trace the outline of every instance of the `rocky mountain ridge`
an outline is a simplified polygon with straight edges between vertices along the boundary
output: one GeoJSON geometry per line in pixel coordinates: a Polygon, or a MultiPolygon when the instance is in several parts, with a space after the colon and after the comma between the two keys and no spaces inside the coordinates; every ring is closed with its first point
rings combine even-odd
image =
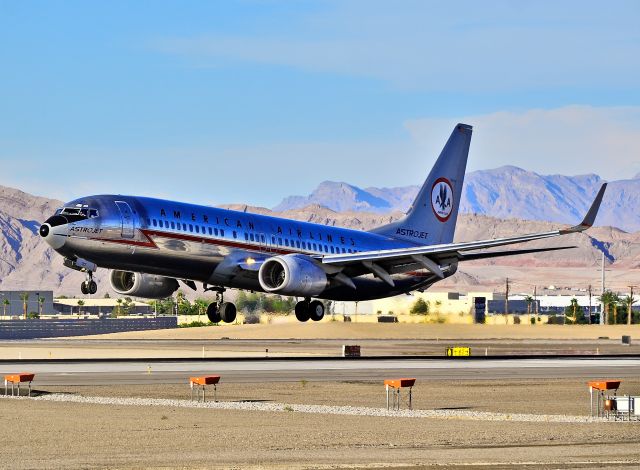
{"type": "MultiPolygon", "coordinates": [[[[511,166],[494,169],[471,172],[466,175],[460,210],[461,214],[481,214],[501,218],[550,221],[571,224],[578,222],[588,209],[603,180],[597,175],[591,174],[574,176],[552,175],[542,175],[511,166]]],[[[393,188],[368,188],[362,189],[348,183],[324,181],[309,196],[289,196],[274,208],[275,211],[300,209],[314,203],[338,211],[370,212],[383,214],[395,211],[406,212],[419,190],[418,185],[393,188]]],[[[640,179],[637,175],[634,179],[610,181],[597,222],[598,226],[615,226],[629,232],[640,231],[640,179]]]]}

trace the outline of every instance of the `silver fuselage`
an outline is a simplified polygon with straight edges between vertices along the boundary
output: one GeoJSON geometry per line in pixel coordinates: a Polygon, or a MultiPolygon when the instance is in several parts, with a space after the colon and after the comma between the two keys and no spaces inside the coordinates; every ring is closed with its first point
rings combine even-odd
{"type": "MultiPolygon", "coordinates": [[[[67,203],[64,207],[90,207],[98,212],[94,217],[79,220],[57,215],[47,221],[52,221],[50,231],[44,239],[60,254],[66,258],[87,260],[102,268],[148,273],[184,280],[192,280],[211,285],[258,291],[262,291],[258,278],[258,270],[263,260],[276,255],[298,253],[318,257],[329,254],[381,250],[417,246],[410,243],[371,233],[256,214],[143,197],[108,195],[98,195],[81,198],[67,203]]],[[[329,286],[318,298],[355,301],[386,297],[426,288],[438,279],[425,270],[393,275],[394,287],[369,274],[365,268],[352,267],[345,273],[353,278],[356,289],[337,284],[329,286]]]]}

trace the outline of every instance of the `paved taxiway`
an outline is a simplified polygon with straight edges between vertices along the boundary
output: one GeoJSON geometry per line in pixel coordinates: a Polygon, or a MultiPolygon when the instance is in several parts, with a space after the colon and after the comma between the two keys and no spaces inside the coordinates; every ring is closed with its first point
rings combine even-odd
{"type": "Polygon", "coordinates": [[[302,360],[289,360],[195,361],[149,361],[107,362],[86,361],[82,362],[35,362],[27,361],[5,362],[0,365],[0,370],[4,373],[23,371],[36,373],[36,385],[90,385],[183,383],[190,375],[221,374],[226,382],[270,382],[306,380],[325,381],[377,380],[394,376],[411,376],[422,380],[507,379],[565,378],[640,377],[640,359],[624,358],[613,358],[565,359],[551,358],[547,359],[464,360],[422,359],[390,359],[346,360],[342,359],[302,360]]]}

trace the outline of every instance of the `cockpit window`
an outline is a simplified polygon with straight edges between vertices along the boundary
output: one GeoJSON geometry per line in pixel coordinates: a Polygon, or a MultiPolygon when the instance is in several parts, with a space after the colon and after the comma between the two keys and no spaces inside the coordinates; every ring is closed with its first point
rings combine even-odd
{"type": "Polygon", "coordinates": [[[98,217],[99,213],[97,209],[93,209],[86,207],[65,207],[59,210],[55,213],[64,216],[73,216],[81,218],[94,218],[98,217]]]}

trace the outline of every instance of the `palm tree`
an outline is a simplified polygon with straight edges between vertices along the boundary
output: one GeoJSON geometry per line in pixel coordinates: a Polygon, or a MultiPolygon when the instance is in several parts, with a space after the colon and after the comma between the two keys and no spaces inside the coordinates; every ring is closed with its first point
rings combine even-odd
{"type": "Polygon", "coordinates": [[[9,307],[11,303],[9,299],[8,298],[4,298],[3,303],[3,317],[6,317],[6,312],[8,305],[9,307]]]}
{"type": "Polygon", "coordinates": [[[122,298],[118,298],[116,301],[117,305],[117,311],[116,316],[121,316],[121,305],[123,301],[123,299],[122,298]]]}
{"type": "Polygon", "coordinates": [[[27,303],[29,298],[29,294],[25,292],[24,291],[21,295],[20,293],[20,298],[23,302],[23,314],[25,320],[27,317],[27,303]]]}
{"type": "Polygon", "coordinates": [[[531,308],[534,298],[528,295],[524,299],[527,304],[527,308],[528,318],[529,324],[531,324],[531,308]]]}
{"type": "Polygon", "coordinates": [[[42,315],[42,312],[43,306],[45,302],[45,298],[44,297],[40,297],[38,298],[39,308],[39,317],[43,316],[42,315]]]}
{"type": "Polygon", "coordinates": [[[614,307],[614,322],[616,321],[615,317],[617,312],[615,307],[619,300],[618,295],[610,291],[605,291],[599,298],[602,305],[602,312],[604,316],[604,324],[609,324],[609,318],[610,308],[612,304],[614,307]]]}
{"type": "Polygon", "coordinates": [[[78,314],[79,316],[82,312],[81,309],[85,304],[84,300],[80,299],[77,302],[79,308],[78,309],[78,314]]]}
{"type": "Polygon", "coordinates": [[[629,295],[622,299],[623,304],[627,307],[627,324],[630,325],[632,324],[633,309],[632,307],[635,300],[635,298],[630,295],[629,295]]]}

